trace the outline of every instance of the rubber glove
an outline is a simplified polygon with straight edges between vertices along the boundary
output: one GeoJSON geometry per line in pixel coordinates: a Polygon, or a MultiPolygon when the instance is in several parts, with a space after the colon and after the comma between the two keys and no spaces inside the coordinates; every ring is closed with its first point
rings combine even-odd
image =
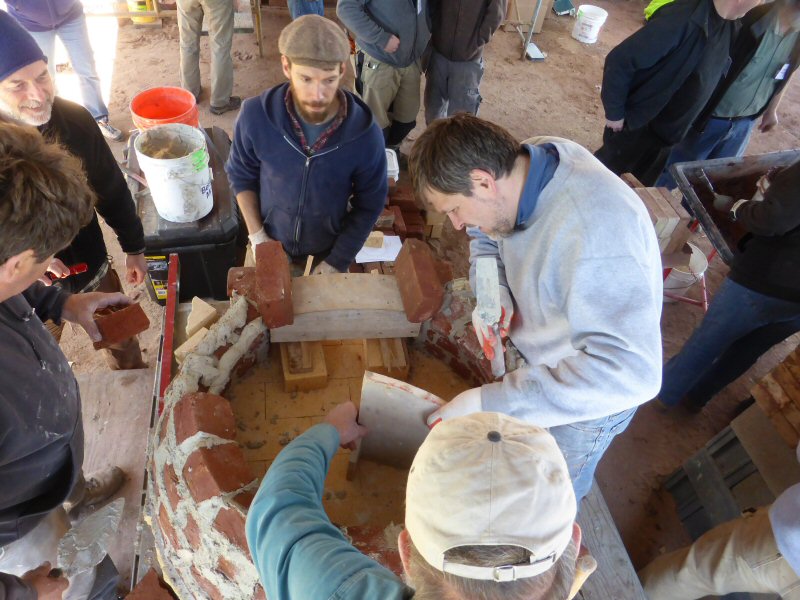
{"type": "MultiPolygon", "coordinates": [[[[499,345],[499,340],[494,340],[495,336],[492,328],[492,324],[485,323],[478,313],[477,307],[472,314],[472,321],[478,340],[488,360],[492,360],[494,356],[494,348],[499,345]]],[[[514,310],[513,301],[510,293],[507,287],[500,285],[500,300],[502,308],[500,321],[498,324],[501,337],[507,336],[514,310]]]]}
{"type": "Polygon", "coordinates": [[[260,230],[248,236],[250,243],[253,248],[259,244],[267,242],[273,240],[266,233],[263,227],[260,230]]]}
{"type": "Polygon", "coordinates": [[[462,392],[454,397],[446,404],[428,416],[426,422],[431,428],[443,420],[448,420],[482,411],[481,392],[482,387],[476,387],[462,392]]]}

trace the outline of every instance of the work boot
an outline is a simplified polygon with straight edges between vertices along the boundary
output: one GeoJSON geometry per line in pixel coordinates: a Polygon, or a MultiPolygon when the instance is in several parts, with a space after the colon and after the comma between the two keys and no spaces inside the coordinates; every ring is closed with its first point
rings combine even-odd
{"type": "Polygon", "coordinates": [[[111,498],[122,486],[126,480],[126,474],[121,468],[114,466],[99,472],[95,473],[90,477],[85,479],[83,496],[73,502],[66,502],[63,508],[69,513],[75,513],[80,509],[86,507],[96,506],[111,498]]]}
{"type": "Polygon", "coordinates": [[[239,109],[243,100],[237,96],[231,96],[227,104],[220,107],[210,106],[210,112],[215,115],[220,115],[226,112],[239,109]]]}
{"type": "Polygon", "coordinates": [[[119,141],[123,140],[124,136],[123,132],[110,124],[107,117],[98,119],[96,121],[102,133],[105,138],[114,141],[119,141]]]}

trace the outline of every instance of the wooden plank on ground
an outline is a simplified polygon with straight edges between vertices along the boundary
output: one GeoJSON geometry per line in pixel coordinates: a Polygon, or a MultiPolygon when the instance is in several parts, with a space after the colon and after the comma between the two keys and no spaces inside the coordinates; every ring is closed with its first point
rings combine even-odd
{"type": "Polygon", "coordinates": [[[332,310],[326,311],[295,315],[294,324],[270,330],[270,338],[272,342],[280,342],[377,338],[416,337],[419,333],[421,324],[409,322],[404,311],[386,310],[332,310]]]}
{"type": "Polygon", "coordinates": [[[704,508],[711,522],[716,525],[737,517],[741,511],[729,489],[724,477],[715,463],[710,453],[705,449],[701,449],[698,453],[683,463],[683,467],[700,503],[704,508]]]}
{"type": "Polygon", "coordinates": [[[137,538],[137,527],[142,499],[144,477],[155,371],[151,369],[99,372],[77,375],[82,400],[85,441],[84,472],[88,474],[115,465],[121,467],[129,476],[119,495],[125,497],[125,506],[118,533],[113,540],[109,552],[124,581],[129,583],[133,563],[135,542],[137,538]]]}
{"type": "Polygon", "coordinates": [[[587,580],[577,597],[586,600],[607,600],[611,599],[646,600],[642,587],[620,537],[617,529],[602,495],[595,480],[589,493],[582,501],[578,518],[583,534],[583,543],[598,562],[598,568],[587,580]]]}

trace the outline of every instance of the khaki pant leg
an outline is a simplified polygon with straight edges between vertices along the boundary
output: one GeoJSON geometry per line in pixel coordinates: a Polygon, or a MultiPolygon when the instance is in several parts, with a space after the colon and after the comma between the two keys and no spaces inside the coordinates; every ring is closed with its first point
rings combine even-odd
{"type": "MultiPolygon", "coordinates": [[[[102,350],[105,356],[108,366],[113,370],[120,370],[146,368],[147,366],[142,359],[141,351],[137,337],[134,336],[129,339],[102,350]]],[[[118,275],[114,269],[109,266],[107,273],[100,281],[95,289],[86,291],[93,291],[110,293],[117,292],[124,292],[118,275]]]]}
{"type": "Polygon", "coordinates": [[[201,81],[199,64],[200,48],[200,38],[202,29],[203,11],[199,0],[177,0],[178,23],[180,42],[180,64],[181,86],[195,95],[199,94],[201,87],[201,81]]]}
{"type": "Polygon", "coordinates": [[[692,600],[708,595],[719,596],[736,592],[772,593],[785,594],[784,598],[798,598],[800,587],[798,577],[778,551],[769,521],[767,509],[765,508],[718,526],[703,535],[692,545],[656,559],[639,573],[647,596],[651,600],[692,600]]]}
{"type": "Polygon", "coordinates": [[[363,86],[363,100],[369,107],[376,121],[381,129],[385,129],[391,125],[391,119],[388,114],[389,107],[394,100],[400,86],[401,75],[400,70],[379,61],[365,54],[361,78],[363,86]]]}
{"type": "Polygon", "coordinates": [[[399,85],[394,98],[394,102],[392,112],[392,119],[401,123],[410,123],[416,121],[420,106],[421,72],[419,65],[415,62],[407,67],[398,70],[399,80],[399,85]]]}
{"type": "Polygon", "coordinates": [[[211,94],[210,105],[216,107],[222,107],[228,104],[233,90],[233,66],[231,52],[234,24],[234,6],[232,0],[203,0],[203,8],[208,19],[211,56],[211,94]]]}

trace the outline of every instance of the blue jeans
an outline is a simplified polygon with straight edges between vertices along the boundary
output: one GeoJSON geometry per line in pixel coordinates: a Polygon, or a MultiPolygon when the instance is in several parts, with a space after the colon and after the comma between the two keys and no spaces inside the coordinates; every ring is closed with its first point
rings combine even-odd
{"type": "Polygon", "coordinates": [[[578,504],[590,490],[597,465],[615,437],[626,429],[636,411],[636,407],[621,412],[597,419],[549,428],[566,460],[578,504]]]}
{"type": "Polygon", "coordinates": [[[800,302],[793,302],[772,297],[751,290],[727,278],[716,293],[702,322],[682,348],[664,367],[662,387],[658,397],[663,404],[673,407],[684,398],[693,406],[702,407],[718,392],[752,366],[760,356],[774,345],[800,330],[800,302]]]}
{"type": "Polygon", "coordinates": [[[55,39],[57,35],[67,51],[71,64],[79,79],[83,104],[95,119],[108,118],[109,110],[103,100],[99,78],[97,74],[92,47],[89,38],[85,15],[68,22],[53,30],[41,32],[28,32],[35,40],[48,60],[48,69],[51,77],[55,82],[55,39]]]}
{"type": "Polygon", "coordinates": [[[743,155],[756,122],[755,118],[745,118],[733,120],[710,118],[703,132],[698,132],[692,129],[683,140],[672,148],[663,171],[656,182],[656,187],[676,188],[677,184],[668,169],[672,165],[678,163],[720,158],[738,157],[743,155]]]}
{"type": "Polygon", "coordinates": [[[297,19],[298,17],[310,14],[324,16],[324,5],[323,0],[288,0],[288,6],[292,20],[297,19]]]}

